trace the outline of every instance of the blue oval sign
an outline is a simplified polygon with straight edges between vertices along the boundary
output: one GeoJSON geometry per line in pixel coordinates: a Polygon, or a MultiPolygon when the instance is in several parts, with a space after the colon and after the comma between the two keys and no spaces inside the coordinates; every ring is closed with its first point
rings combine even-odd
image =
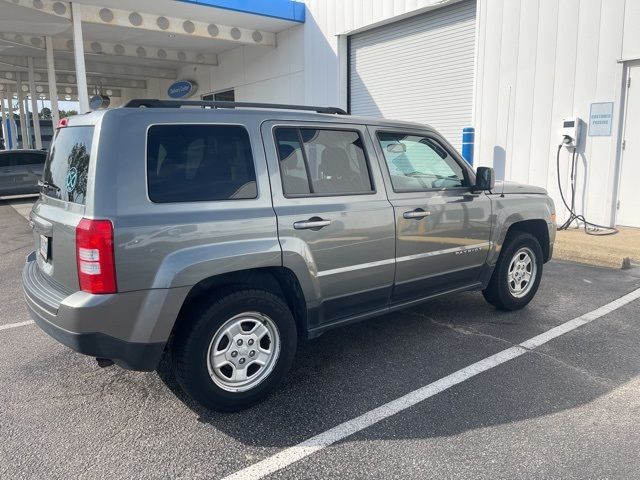
{"type": "Polygon", "coordinates": [[[168,87],[167,93],[170,98],[178,99],[190,97],[192,95],[196,92],[198,87],[196,82],[187,80],[181,80],[175,82],[168,87]]]}
{"type": "Polygon", "coordinates": [[[107,108],[110,103],[110,97],[103,95],[95,95],[90,98],[89,103],[90,109],[95,110],[102,108],[107,108]]]}

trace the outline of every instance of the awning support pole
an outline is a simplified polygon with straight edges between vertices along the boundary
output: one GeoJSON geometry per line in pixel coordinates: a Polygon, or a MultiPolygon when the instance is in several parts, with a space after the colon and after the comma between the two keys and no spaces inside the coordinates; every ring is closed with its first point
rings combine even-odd
{"type": "Polygon", "coordinates": [[[58,96],[56,76],[55,75],[54,54],[53,49],[53,42],[50,36],[45,37],[46,51],[47,66],[48,80],[49,94],[51,106],[51,111],[52,123],[54,130],[57,126],[59,121],[58,96]]]}
{"type": "Polygon", "coordinates": [[[31,104],[33,131],[35,138],[35,148],[39,150],[42,149],[42,144],[40,128],[40,121],[37,100],[37,94],[35,85],[34,70],[34,64],[33,57],[28,57],[28,76],[31,104]]]}
{"type": "Polygon", "coordinates": [[[2,123],[1,129],[4,141],[4,148],[8,150],[9,148],[9,137],[6,119],[7,118],[5,110],[4,99],[4,92],[0,92],[0,116],[2,123]]]}
{"type": "Polygon", "coordinates": [[[25,115],[25,124],[27,132],[28,143],[26,148],[33,149],[34,147],[34,141],[31,123],[29,119],[30,111],[28,94],[25,93],[23,100],[25,115]]]}
{"type": "MultiPolygon", "coordinates": [[[[17,75],[17,79],[16,83],[17,91],[19,112],[21,141],[20,148],[26,149],[30,148],[30,144],[28,135],[27,130],[27,121],[24,107],[22,85],[20,75],[17,75]]],[[[16,140],[16,144],[18,143],[16,140]]]]}
{"type": "Polygon", "coordinates": [[[81,114],[89,112],[89,104],[88,91],[84,53],[84,49],[81,19],[81,6],[75,2],[71,2],[71,9],[73,25],[73,34],[74,54],[79,106],[79,113],[81,114]]]}

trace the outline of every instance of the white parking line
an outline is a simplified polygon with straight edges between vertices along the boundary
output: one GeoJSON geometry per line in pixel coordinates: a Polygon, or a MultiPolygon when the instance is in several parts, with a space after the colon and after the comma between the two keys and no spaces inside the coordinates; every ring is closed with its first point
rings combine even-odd
{"type": "Polygon", "coordinates": [[[640,298],[640,288],[612,302],[523,342],[477,362],[366,413],[306,440],[299,444],[288,448],[255,464],[227,476],[224,480],[241,480],[260,479],[290,465],[378,422],[415,405],[431,397],[479,374],[520,356],[552,340],[613,311],[639,298],[640,298]]]}
{"type": "Polygon", "coordinates": [[[19,327],[33,324],[35,322],[32,320],[28,320],[30,321],[26,321],[9,324],[4,325],[0,325],[0,331],[19,327]]]}

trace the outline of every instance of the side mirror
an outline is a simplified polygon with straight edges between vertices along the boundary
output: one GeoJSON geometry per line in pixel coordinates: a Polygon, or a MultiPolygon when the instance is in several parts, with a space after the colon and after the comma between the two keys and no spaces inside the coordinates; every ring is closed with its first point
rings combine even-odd
{"type": "Polygon", "coordinates": [[[494,169],[490,167],[478,167],[476,173],[476,183],[474,187],[474,191],[483,191],[492,190],[495,185],[495,176],[494,169]]]}

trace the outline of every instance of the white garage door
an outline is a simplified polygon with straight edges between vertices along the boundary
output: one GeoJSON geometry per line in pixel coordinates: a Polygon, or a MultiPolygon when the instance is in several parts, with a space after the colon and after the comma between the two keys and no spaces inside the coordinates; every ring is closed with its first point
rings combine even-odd
{"type": "Polygon", "coordinates": [[[462,127],[471,126],[473,86],[475,31],[475,1],[464,1],[404,20],[353,35],[349,38],[349,107],[352,114],[378,116],[394,119],[427,123],[439,130],[458,149],[461,143],[462,127]]]}

